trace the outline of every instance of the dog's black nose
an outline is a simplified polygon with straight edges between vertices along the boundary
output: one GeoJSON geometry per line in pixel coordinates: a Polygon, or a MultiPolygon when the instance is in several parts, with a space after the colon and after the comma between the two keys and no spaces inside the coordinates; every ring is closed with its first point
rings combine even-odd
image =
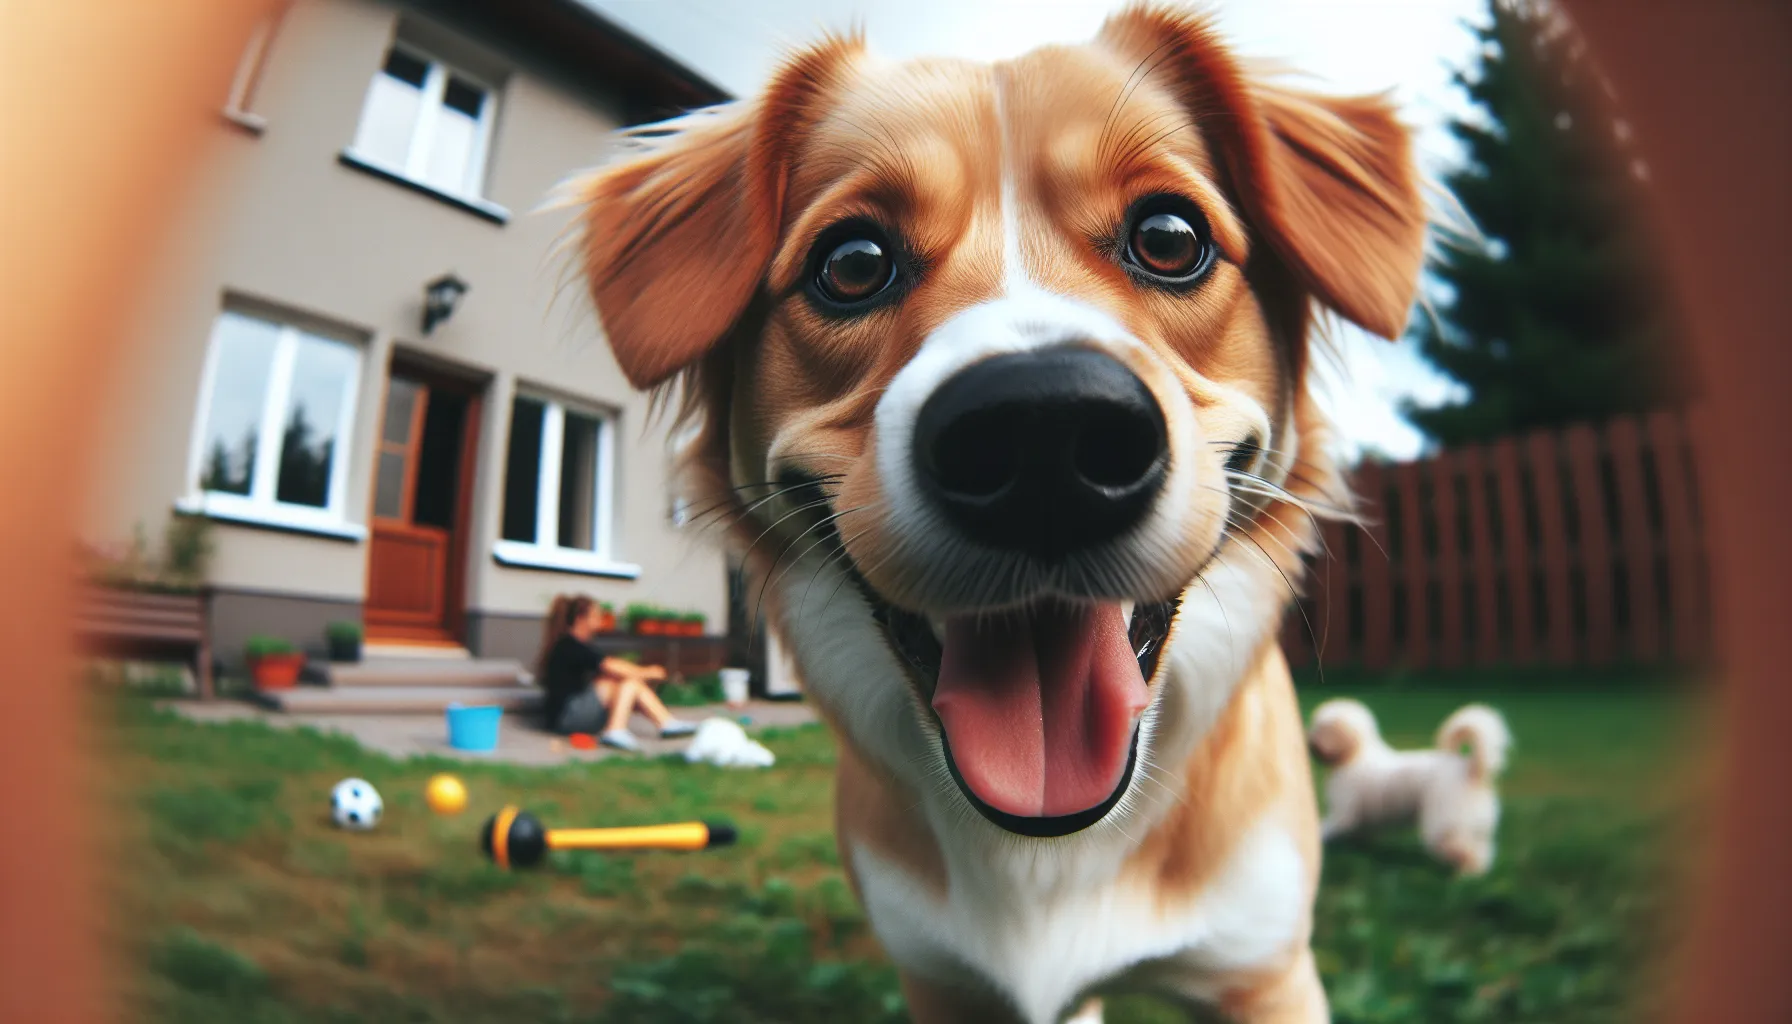
{"type": "Polygon", "coordinates": [[[1117,537],[1142,518],[1163,481],[1167,459],[1166,429],[1160,408],[1142,380],[1113,358],[1085,348],[1057,348],[994,357],[977,363],[947,379],[923,405],[915,428],[914,457],[923,485],[953,524],[982,544],[1050,559],[1117,537]]]}

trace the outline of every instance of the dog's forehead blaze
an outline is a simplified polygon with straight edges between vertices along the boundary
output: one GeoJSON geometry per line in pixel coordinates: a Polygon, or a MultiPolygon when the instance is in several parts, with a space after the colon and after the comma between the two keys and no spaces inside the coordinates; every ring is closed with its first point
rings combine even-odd
{"type": "Polygon", "coordinates": [[[811,452],[837,460],[864,452],[877,396],[932,331],[964,308],[998,296],[1015,268],[1004,267],[1006,229],[1019,229],[1020,274],[1039,287],[1086,302],[1113,317],[1161,355],[1198,410],[1224,403],[1217,395],[1243,394],[1272,410],[1284,388],[1279,361],[1240,267],[1249,250],[1244,226],[1222,193],[1200,125],[1143,71],[1095,47],[1050,47],[995,66],[946,59],[893,64],[857,60],[795,153],[786,193],[785,231],[767,276],[768,292],[783,297],[759,336],[750,390],[739,397],[754,403],[760,436],[782,456],[811,452]],[[900,304],[857,321],[821,318],[801,295],[813,244],[827,227],[856,216],[887,224],[927,269],[900,304]],[[1142,287],[1095,244],[1115,235],[1131,202],[1160,191],[1194,198],[1225,257],[1198,291],[1176,295],[1142,287]]]}

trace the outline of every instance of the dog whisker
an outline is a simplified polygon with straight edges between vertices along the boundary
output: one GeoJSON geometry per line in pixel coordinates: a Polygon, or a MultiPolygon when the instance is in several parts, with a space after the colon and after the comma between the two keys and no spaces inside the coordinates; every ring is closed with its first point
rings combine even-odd
{"type": "MultiPolygon", "coordinates": [[[[863,535],[876,527],[873,525],[865,527],[840,541],[837,549],[826,554],[816,566],[799,604],[802,607],[807,607],[809,594],[815,582],[824,571],[831,567],[842,565],[850,566],[851,560],[849,545],[863,535]]],[[[881,507],[884,503],[879,502],[855,508],[848,511],[855,512],[866,511],[881,507]]],[[[846,573],[842,573],[843,579],[849,578],[846,573]]]]}
{"type": "Polygon", "coordinates": [[[775,589],[778,579],[795,567],[818,546],[831,540],[838,540],[838,537],[830,537],[825,531],[827,527],[832,526],[847,515],[867,510],[870,506],[859,506],[831,514],[803,531],[786,547],[793,546],[805,536],[818,529],[824,530],[823,534],[814,541],[786,566],[782,572],[772,577],[767,585],[775,589]]]}
{"type": "Polygon", "coordinates": [[[1264,562],[1274,569],[1288,590],[1292,604],[1301,615],[1309,641],[1312,645],[1316,660],[1321,666],[1321,673],[1323,673],[1323,646],[1308,614],[1300,593],[1290,578],[1248,531],[1235,534],[1252,544],[1264,562]]]}

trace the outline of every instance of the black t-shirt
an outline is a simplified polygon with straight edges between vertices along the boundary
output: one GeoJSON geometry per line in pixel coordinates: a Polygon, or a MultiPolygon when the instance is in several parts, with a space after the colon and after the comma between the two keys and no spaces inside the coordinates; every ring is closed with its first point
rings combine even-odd
{"type": "Polygon", "coordinates": [[[601,665],[601,656],[592,647],[567,633],[561,636],[553,646],[545,663],[541,683],[545,691],[544,708],[544,720],[548,728],[556,727],[566,703],[578,693],[589,688],[601,665]]]}

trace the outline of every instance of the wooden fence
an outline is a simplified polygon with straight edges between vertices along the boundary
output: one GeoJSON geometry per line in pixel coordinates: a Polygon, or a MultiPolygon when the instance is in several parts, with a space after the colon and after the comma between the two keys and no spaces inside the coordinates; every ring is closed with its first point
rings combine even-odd
{"type": "Polygon", "coordinates": [[[1328,523],[1323,530],[1327,554],[1311,564],[1304,598],[1285,623],[1284,646],[1292,664],[1429,667],[1508,664],[1587,665],[1700,661],[1709,653],[1712,610],[1691,437],[1703,428],[1699,414],[1664,413],[1538,432],[1443,452],[1425,460],[1391,465],[1363,464],[1352,480],[1368,522],[1362,526],[1328,523]]]}

